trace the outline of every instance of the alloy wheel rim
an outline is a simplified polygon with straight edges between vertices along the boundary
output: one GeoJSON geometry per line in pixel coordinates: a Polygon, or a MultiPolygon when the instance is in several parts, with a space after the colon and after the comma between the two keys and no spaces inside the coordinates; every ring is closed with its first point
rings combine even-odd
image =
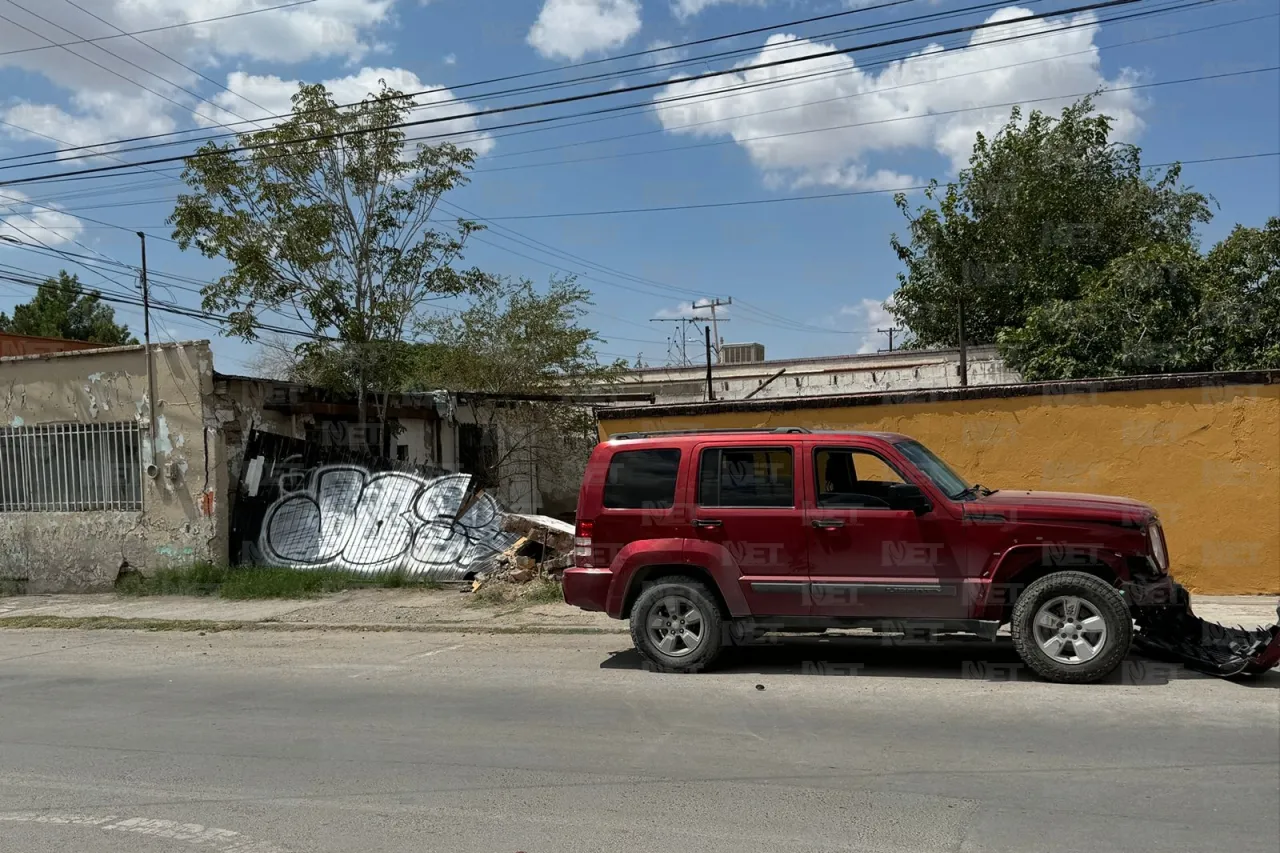
{"type": "Polygon", "coordinates": [[[1038,610],[1034,618],[1033,627],[1034,638],[1041,651],[1057,663],[1074,666],[1086,663],[1097,657],[1105,647],[1108,639],[1107,623],[1096,606],[1080,596],[1058,596],[1044,603],[1038,610]]]}
{"type": "Polygon", "coordinates": [[[658,601],[650,608],[647,619],[647,631],[654,646],[664,655],[675,658],[688,656],[699,648],[705,636],[705,619],[699,607],[690,599],[681,595],[668,595],[658,601]]]}

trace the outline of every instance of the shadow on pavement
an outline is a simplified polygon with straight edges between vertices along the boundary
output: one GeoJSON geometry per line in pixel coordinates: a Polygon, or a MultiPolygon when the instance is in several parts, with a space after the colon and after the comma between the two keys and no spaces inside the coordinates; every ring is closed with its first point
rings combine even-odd
{"type": "MultiPolygon", "coordinates": [[[[905,641],[893,638],[836,636],[768,637],[750,646],[729,648],[708,674],[754,673],[764,675],[949,679],[989,682],[1034,682],[1043,680],[1020,660],[1007,636],[993,642],[977,639],[947,638],[936,641],[905,641]]],[[[1102,684],[1157,687],[1179,680],[1218,680],[1178,665],[1130,655],[1102,684]]],[[[647,670],[651,667],[634,648],[613,653],[600,664],[603,669],[647,670]]],[[[1280,671],[1237,682],[1249,687],[1280,689],[1280,671]]]]}

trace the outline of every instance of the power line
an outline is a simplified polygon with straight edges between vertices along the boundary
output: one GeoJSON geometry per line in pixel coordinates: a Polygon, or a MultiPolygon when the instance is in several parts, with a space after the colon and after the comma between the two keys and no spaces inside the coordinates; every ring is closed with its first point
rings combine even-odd
{"type": "MultiPolygon", "coordinates": [[[[971,112],[1084,97],[1096,93],[1120,92],[1240,76],[1279,70],[1280,66],[1269,67],[1173,80],[1098,89],[1084,92],[1071,93],[924,113],[770,134],[726,139],[640,151],[624,152],[554,161],[472,170],[472,174],[572,164],[668,153],[792,137],[907,121],[934,118],[971,112]]],[[[921,83],[912,83],[896,87],[868,90],[828,101],[875,94],[921,83]]],[[[1264,17],[1278,17],[1280,13],[1273,13],[1264,17]]],[[[718,123],[726,120],[718,119],[707,123],[718,123]]],[[[746,113],[742,117],[751,116],[757,113],[746,113]]],[[[968,72],[965,76],[981,72],[968,72]]],[[[779,109],[792,109],[799,105],[779,109]]],[[[664,130],[677,130],[682,128],[669,128],[664,130]]]]}
{"type": "MultiPolygon", "coordinates": [[[[507,166],[473,169],[469,174],[478,174],[626,158],[767,140],[909,120],[949,115],[973,111],[1084,96],[1096,91],[1114,92],[1217,78],[1218,74],[1179,80],[1158,82],[1016,101],[846,124],[778,133],[637,151],[633,151],[507,166]]],[[[1091,54],[1096,50],[1091,49],[936,78],[880,88],[864,90],[845,95],[764,110],[747,112],[732,116],[593,140],[587,140],[542,148],[537,151],[559,150],[648,135],[663,134],[711,124],[721,124],[738,119],[880,94],[889,91],[934,84],[938,82],[1066,58],[1071,56],[1091,54]]],[[[1262,19],[1280,17],[1280,11],[1227,23],[1185,31],[1181,34],[1249,22],[1262,19]]],[[[1238,73],[1247,74],[1274,69],[1255,69],[1238,73]]],[[[502,156],[515,156],[534,152],[510,152],[502,156]]],[[[1127,44],[1150,40],[1142,39],[1127,44]]]]}
{"type": "MultiPolygon", "coordinates": [[[[181,316],[221,323],[226,318],[215,314],[163,301],[151,300],[151,308],[181,316]]],[[[77,295],[87,295],[96,294],[105,301],[137,308],[143,307],[141,298],[132,296],[115,291],[100,291],[96,289],[70,288],[71,292],[77,295]]],[[[0,273],[0,280],[37,288],[47,280],[36,273],[0,263],[0,267],[18,271],[18,275],[10,273],[0,273]]],[[[315,333],[260,323],[255,323],[256,328],[271,332],[330,342],[340,342],[339,339],[315,333]]]]}
{"type": "MultiPolygon", "coordinates": [[[[932,38],[1023,23],[1055,15],[1061,15],[1131,4],[1142,0],[1103,0],[1050,13],[1035,14],[998,21],[991,21],[922,34],[901,37],[873,43],[768,61],[726,70],[711,71],[683,78],[684,83],[723,76],[748,70],[777,67],[932,38]]],[[[546,107],[654,89],[670,85],[670,81],[657,81],[606,90],[575,94],[533,102],[500,106],[485,110],[394,123],[374,128],[363,128],[311,135],[290,141],[294,145],[310,142],[320,142],[368,133],[434,124],[443,122],[546,107]]],[[[103,166],[13,179],[0,184],[6,186],[37,182],[53,178],[114,172],[124,168],[134,168],[188,160],[212,154],[198,151],[190,154],[158,158],[121,165],[103,166]]],[[[275,146],[266,142],[217,149],[216,153],[221,155],[249,152],[275,146]]]]}
{"type": "MultiPolygon", "coordinates": [[[[269,113],[268,109],[210,77],[139,38],[136,34],[129,33],[119,26],[87,9],[72,0],[63,0],[68,4],[98,21],[114,29],[118,32],[191,73],[261,110],[269,113]]],[[[238,118],[245,119],[229,109],[222,109],[238,118]]],[[[201,98],[215,107],[220,106],[207,99],[201,98]]],[[[160,79],[175,85],[159,75],[155,75],[160,79]]]]}
{"type": "MultiPolygon", "coordinates": [[[[613,268],[593,262],[575,255],[558,250],[548,244],[542,243],[539,241],[532,241],[579,262],[589,264],[609,273],[640,282],[649,283],[661,288],[668,290],[678,295],[683,296],[693,295],[695,291],[676,287],[651,279],[647,279],[617,270],[613,268]]],[[[1162,34],[1146,39],[1140,39],[1135,41],[1145,41],[1156,39],[1172,37],[1198,31],[1245,22],[1252,19],[1246,19],[1243,21],[1234,21],[1226,23],[1166,34],[1162,34]]],[[[583,274],[576,270],[572,270],[552,264],[546,264],[546,262],[540,260],[509,249],[503,246],[483,240],[479,241],[512,253],[517,255],[565,272],[569,272],[575,274],[583,274]]],[[[125,185],[125,187],[100,190],[81,191],[74,193],[65,194],[62,196],[53,197],[58,199],[74,197],[75,196],[85,196],[110,193],[114,194],[120,191],[124,191],[130,185],[125,185]]],[[[504,227],[484,218],[473,212],[459,206],[460,209],[469,214],[474,218],[482,221],[489,222],[495,229],[503,229],[504,227]]],[[[1056,30],[1034,36],[1036,38],[1046,37],[1058,34],[1065,28],[1058,28],[1056,30]]],[[[1157,14],[1172,11],[1177,11],[1177,9],[1158,9],[1138,14],[1157,14]]],[[[608,285],[621,287],[624,286],[613,282],[606,282],[589,275],[583,276],[608,285]]],[[[660,295],[647,290],[641,290],[637,288],[628,288],[640,293],[644,293],[650,295],[660,295]]],[[[531,240],[533,239],[507,228],[506,230],[526,240],[531,240]]],[[[1123,42],[1117,44],[1102,46],[1109,49],[1133,42],[1123,42]]],[[[152,181],[150,182],[143,182],[134,186],[140,187],[149,185],[154,186],[156,182],[152,181]]],[[[991,46],[991,41],[982,43],[978,48],[980,49],[991,46]]],[[[1035,61],[1050,61],[1058,57],[1047,57],[1042,60],[1035,61]]],[[[81,217],[89,221],[101,222],[87,217],[81,217]]],[[[984,69],[986,71],[998,70],[1003,67],[988,69],[984,69]]],[[[53,200],[52,198],[45,198],[40,201],[46,201],[53,200]]],[[[108,227],[114,227],[107,223],[101,223],[108,227]]],[[[32,202],[33,206],[42,206],[32,202]]],[[[504,236],[497,234],[495,231],[495,236],[504,236]]],[[[528,245],[528,243],[521,243],[521,245],[528,245]]],[[[533,246],[528,246],[531,248],[537,249],[533,246]]],[[[623,318],[614,318],[621,320],[623,318]]]]}
{"type": "MultiPolygon", "coordinates": [[[[925,185],[920,186],[846,192],[717,203],[700,204],[571,213],[547,214],[507,217],[491,217],[481,220],[488,222],[499,220],[553,218],[656,212],[742,206],[797,201],[816,200],[901,192],[924,189],[925,185]]],[[[1247,160],[1280,156],[1280,151],[1192,159],[1153,164],[1148,164],[1146,168],[1159,168],[1171,166],[1247,160]]],[[[604,281],[588,274],[555,265],[485,240],[480,241],[533,261],[603,283],[645,293],[646,291],[627,285],[604,281]]],[[[791,330],[818,331],[826,333],[847,334],[851,333],[811,326],[775,314],[778,320],[794,324],[791,330]]],[[[771,313],[740,300],[740,304],[747,310],[770,317],[771,313]]],[[[106,227],[124,230],[132,230],[123,226],[101,223],[106,227]]],[[[654,282],[658,285],[678,290],[672,286],[654,282]]],[[[648,295],[662,296],[666,295],[648,292],[648,295]]],[[[684,295],[691,291],[679,291],[684,295]]],[[[87,217],[81,217],[98,223],[87,217]]],[[[38,208],[42,205],[31,205],[38,208]]]]}
{"type": "MultiPolygon", "coordinates": [[[[805,74],[782,78],[778,80],[729,87],[712,91],[727,93],[718,95],[703,93],[622,106],[570,115],[509,124],[487,129],[485,134],[492,130],[510,127],[524,127],[531,124],[538,125],[560,121],[577,116],[607,114],[596,118],[563,124],[559,127],[567,127],[607,120],[620,117],[623,111],[634,109],[657,111],[676,108],[664,102],[696,99],[702,102],[722,99],[728,97],[735,97],[737,92],[748,89],[772,90],[796,85],[804,79],[821,76],[827,76],[847,69],[844,65],[805,74]]],[[[989,39],[978,44],[970,44],[954,47],[951,52],[960,50],[969,51],[979,51],[995,47],[1004,42],[1030,40],[1053,37],[1069,30],[1084,26],[1094,26],[1098,24],[1143,17],[1151,17],[1183,11],[1190,8],[1217,2],[1237,2],[1237,0],[1193,0],[1193,2],[1150,9],[1128,14],[1074,23],[1050,31],[1031,34],[1017,34],[997,39],[989,39]]],[[[1179,35],[1248,21],[1253,19],[1245,19],[1213,26],[1154,36],[1149,38],[1119,43],[1105,47],[1115,47],[1127,44],[1173,37],[1179,35]]],[[[945,54],[932,54],[926,57],[908,54],[903,57],[893,57],[860,66],[862,70],[899,61],[904,58],[932,58],[945,54]]],[[[464,131],[421,136],[406,137],[405,142],[435,139],[443,137],[473,134],[480,131],[464,131]]],[[[495,138],[504,138],[514,135],[550,129],[546,127],[536,127],[510,133],[491,135],[495,138]]],[[[514,156],[534,151],[551,150],[568,146],[562,145],[528,151],[494,155],[492,157],[514,156]]],[[[663,128],[613,138],[620,138],[664,132],[663,128]]],[[[68,177],[52,178],[47,182],[87,179],[73,175],[68,177]]],[[[740,114],[737,118],[777,111],[776,109],[740,114]]],[[[581,144],[591,144],[595,142],[610,141],[611,137],[603,140],[587,140],[581,144]]],[[[796,104],[778,109],[789,109],[804,105],[796,104]]],[[[1047,57],[1036,61],[1050,61],[1056,57],[1047,57]]],[[[157,174],[169,174],[151,169],[146,169],[157,174]]],[[[814,103],[824,103],[833,99],[825,99],[814,103]]],[[[0,167],[1,168],[16,168],[17,166],[0,167]]],[[[88,178],[97,178],[101,176],[93,175],[88,178]]],[[[856,97],[856,93],[846,97],[856,97]]],[[[998,70],[999,67],[985,70],[998,70]]],[[[695,123],[687,126],[694,126],[701,123],[695,123]]],[[[276,156],[289,156],[288,153],[276,156]]],[[[484,169],[475,171],[493,171],[484,169]]],[[[121,158],[111,157],[117,161],[121,158]]]]}
{"type": "MultiPolygon", "coordinates": [[[[215,117],[206,116],[189,106],[90,58],[74,51],[69,47],[62,47],[66,52],[107,72],[198,117],[213,122],[217,121],[215,117]]],[[[197,99],[209,103],[206,99],[194,92],[170,81],[134,62],[96,43],[91,43],[90,46],[197,99]]],[[[78,39],[84,39],[79,34],[23,6],[14,0],[4,0],[9,4],[31,16],[69,34],[78,39]]],[[[34,30],[1,14],[0,18],[53,44],[53,40],[34,30]]]]}
{"type": "MultiPolygon", "coordinates": [[[[555,213],[500,216],[490,217],[490,221],[530,220],[613,215],[710,209],[830,199],[915,191],[929,188],[927,184],[892,188],[840,192],[811,195],[788,196],[760,199],[680,205],[555,213]]],[[[1146,168],[1157,168],[1167,166],[1262,158],[1280,156],[1280,151],[1197,159],[1158,164],[1149,164],[1146,168]]]]}
{"type": "Polygon", "coordinates": [[[629,279],[638,284],[650,285],[663,290],[670,291],[673,295],[696,297],[701,296],[701,292],[688,288],[683,288],[629,273],[590,260],[531,237],[473,212],[455,203],[449,202],[441,202],[443,206],[460,211],[476,221],[483,222],[500,232],[506,232],[522,239],[531,249],[539,246],[550,252],[595,268],[605,274],[609,274],[625,279],[629,279]]]}
{"type": "MultiPolygon", "coordinates": [[[[953,54],[957,51],[978,52],[1012,41],[1024,42],[1054,37],[1071,30],[1103,24],[1176,13],[1204,5],[1233,3],[1241,0],[1196,0],[1181,5],[1171,4],[1128,14],[1097,18],[1066,25],[1048,31],[1018,34],[996,39],[987,39],[977,44],[961,42],[946,47],[944,52],[925,54],[908,52],[859,65],[858,70],[865,70],[908,60],[934,59],[953,54]]],[[[553,126],[525,127],[525,122],[486,128],[485,132],[495,139],[557,130],[631,117],[622,110],[631,109],[647,112],[658,112],[676,108],[660,99],[630,105],[615,111],[593,111],[559,117],[556,121],[583,116],[595,116],[581,121],[569,121],[553,126]],[[524,127],[509,133],[488,133],[492,131],[510,127],[524,127]]],[[[813,72],[776,78],[769,81],[719,89],[696,97],[701,103],[736,97],[738,92],[744,90],[772,91],[804,84],[806,80],[841,74],[849,69],[845,64],[826,66],[813,72]]],[[[1112,47],[1161,39],[1237,23],[1237,22],[1165,34],[1100,47],[1112,47]]],[[[543,148],[486,155],[487,160],[570,147],[575,143],[570,143],[543,148]]],[[[418,141],[440,138],[449,134],[407,137],[405,141],[418,141]]],[[[583,142],[589,144],[643,133],[637,133],[583,142]]],[[[661,133],[662,128],[644,133],[661,133]]],[[[740,115],[755,115],[768,111],[740,115]]]]}
{"type": "Polygon", "coordinates": [[[239,12],[139,30],[121,35],[112,35],[83,39],[62,43],[52,43],[48,45],[13,49],[0,52],[0,57],[17,54],[46,50],[83,44],[89,44],[121,38],[125,35],[141,35],[177,29],[207,23],[216,22],[304,5],[308,5],[318,0],[295,0],[278,5],[261,7],[239,12]]]}
{"type": "MultiPolygon", "coordinates": [[[[581,158],[574,158],[544,163],[523,164],[514,166],[474,170],[478,172],[503,171],[660,154],[791,137],[893,123],[935,118],[972,112],[1079,98],[1094,94],[1128,91],[1213,80],[1280,70],[1280,65],[1217,74],[1107,88],[974,106],[880,119],[748,137],[742,137],[632,152],[624,152],[581,158]]],[[[63,208],[64,212],[74,213],[78,210],[92,210],[146,205],[170,200],[167,196],[78,208],[63,208]]],[[[872,95],[904,86],[862,91],[846,97],[872,95]]],[[[1269,17],[1276,17],[1279,13],[1272,13],[1269,17]]],[[[487,221],[477,215],[473,214],[476,218],[487,221]]]]}
{"type": "MultiPolygon", "coordinates": [[[[597,108],[579,113],[499,124],[485,129],[490,138],[501,139],[521,134],[556,130],[630,116],[629,111],[656,112],[679,108],[686,101],[708,102],[738,97],[745,91],[771,91],[803,84],[807,80],[838,75],[849,70],[848,65],[828,65],[810,72],[762,81],[748,82],[721,88],[611,107],[597,108]],[[495,134],[490,131],[524,127],[507,134],[495,134]],[[592,116],[581,122],[568,122],[564,120],[592,116]]],[[[1054,37],[1068,31],[1100,24],[1175,13],[1200,6],[1239,1],[1235,0],[1192,0],[1178,5],[1170,5],[1127,14],[1076,22],[1049,31],[1015,34],[974,44],[961,42],[950,46],[949,51],[980,51],[996,47],[1005,42],[1021,42],[1054,37]]],[[[920,54],[909,51],[857,66],[862,70],[908,61],[921,61],[949,55],[945,53],[920,54]]],[[[405,142],[426,141],[466,135],[477,131],[454,131],[406,137],[405,142]]],[[[760,66],[744,66],[717,73],[733,74],[760,66]]],[[[669,86],[690,81],[696,77],[665,81],[662,85],[669,86]]],[[[525,151],[491,155],[495,158],[533,152],[525,151]]],[[[574,143],[568,143],[539,150],[574,147],[574,143]]],[[[741,113],[738,117],[760,114],[768,111],[741,113]]],[[[1018,23],[1027,19],[1017,19],[1011,23],[1018,23]]],[[[919,38],[932,38],[931,33],[919,38]]],[[[664,132],[655,128],[651,133],[664,132]]],[[[1045,13],[1051,16],[1059,13],[1045,13]]]]}
{"type": "MultiPolygon", "coordinates": [[[[856,14],[861,14],[908,3],[916,0],[890,0],[890,2],[819,16],[802,19],[714,36],[660,48],[656,48],[571,64],[548,69],[543,69],[468,82],[449,87],[452,92],[498,83],[602,64],[616,62],[632,58],[755,34],[773,29],[779,29],[856,14]]],[[[117,140],[105,144],[120,144],[162,138],[191,131],[177,131],[168,133],[147,135],[117,140]]],[[[487,98],[525,90],[521,89],[487,93],[481,97],[487,98]]],[[[405,98],[431,93],[436,90],[423,90],[418,92],[406,93],[405,98]]],[[[253,123],[248,120],[216,126],[230,128],[239,125],[253,123]]],[[[286,118],[294,114],[279,114],[264,117],[264,119],[279,119],[286,118]]],[[[683,61],[688,64],[705,61],[704,57],[694,57],[683,61]]],[[[205,137],[202,141],[236,135],[232,133],[205,137]]],[[[582,78],[582,80],[559,81],[555,84],[547,85],[564,85],[592,78],[582,78]]],[[[92,42],[103,39],[92,39],[65,43],[67,45],[92,42]]],[[[53,44],[38,48],[29,48],[25,50],[46,49],[56,46],[66,46],[53,44]]],[[[24,156],[41,156],[45,154],[57,154],[57,150],[24,156]]],[[[156,30],[142,30],[132,34],[143,34],[156,30]]],[[[339,106],[348,107],[356,105],[358,101],[339,106]]],[[[633,73],[636,69],[625,69],[624,73],[633,73]]],[[[269,8],[284,8],[290,4],[283,6],[269,8]]],[[[1039,2],[1039,0],[1028,0],[1028,2],[1039,2]]],[[[61,151],[78,150],[73,148],[61,151]]],[[[653,71],[650,67],[644,71],[653,71]]],[[[932,16],[916,16],[923,18],[932,16]]],[[[914,19],[902,19],[908,21],[914,19]]]]}
{"type": "MultiPolygon", "coordinates": [[[[884,22],[867,27],[844,31],[846,33],[869,29],[897,28],[928,19],[940,17],[953,17],[977,10],[986,10],[1000,6],[1005,0],[996,0],[978,5],[957,10],[933,13],[895,21],[884,22]]],[[[78,155],[67,156],[67,152],[79,150],[90,146],[80,146],[12,156],[8,158],[0,158],[0,162],[19,159],[31,161],[16,165],[27,166],[68,160],[83,159],[91,155],[78,155]],[[31,160],[34,157],[49,157],[53,159],[31,160]]],[[[220,134],[209,134],[204,136],[136,146],[123,150],[133,152],[186,144],[197,142],[207,142],[239,135],[236,132],[220,134]]],[[[471,101],[479,101],[534,90],[543,90],[562,87],[566,85],[576,85],[595,78],[578,78],[578,79],[554,84],[493,92],[471,97],[471,101]]],[[[189,129],[173,132],[115,140],[108,143],[100,143],[91,147],[100,147],[107,144],[118,145],[147,140],[165,138],[190,133],[189,129]]],[[[273,119],[284,119],[293,116],[306,116],[308,111],[266,116],[253,122],[246,121],[212,125],[216,127],[226,128],[273,119]]],[[[554,117],[533,122],[520,122],[499,127],[521,127],[531,124],[541,124],[561,121],[564,117],[554,117]]],[[[443,102],[411,105],[408,111],[440,106],[449,103],[443,102]]],[[[700,64],[716,55],[682,60],[679,64],[700,64]]],[[[434,94],[436,90],[424,90],[419,92],[403,94],[403,98],[408,99],[425,94],[434,94]]],[[[619,111],[648,107],[648,102],[614,108],[619,111]]],[[[766,45],[758,49],[762,52],[787,46],[785,45],[766,45]]],[[[756,47],[744,48],[732,52],[738,54],[757,51],[756,47]]],[[[844,14],[862,11],[868,11],[877,7],[864,7],[844,14]]],[[[462,84],[451,89],[451,91],[467,87],[474,84],[462,84]]],[[[441,134],[441,136],[465,135],[471,131],[461,133],[441,134]]],[[[654,73],[655,67],[645,69],[645,73],[654,73]]],[[[1218,2],[1218,0],[1199,0],[1199,2],[1218,2]]],[[[339,105],[348,108],[355,104],[339,105]]],[[[629,69],[618,73],[631,73],[629,69]]],[[[437,138],[428,136],[416,139],[437,138]]],[[[1029,2],[1041,2],[1041,0],[1029,0],[1029,2]]],[[[1140,2],[1140,0],[1130,0],[1130,2],[1140,2]]]]}
{"type": "MultiPolygon", "coordinates": [[[[1195,0],[1195,2],[1152,9],[1130,14],[1074,23],[1046,32],[1031,34],[1018,34],[997,39],[988,39],[979,44],[969,44],[953,47],[952,50],[980,51],[997,47],[1002,43],[1010,41],[1029,41],[1057,36],[1063,32],[1083,26],[1089,26],[1140,17],[1155,16],[1182,11],[1195,6],[1218,2],[1238,2],[1238,0],[1195,0]]],[[[754,88],[771,91],[797,85],[810,78],[828,75],[846,70],[846,65],[833,66],[810,73],[780,78],[778,80],[718,90],[728,93],[717,96],[706,96],[699,99],[703,101],[719,100],[728,97],[734,97],[738,90],[746,88],[754,88]]],[[[131,140],[117,140],[110,143],[101,143],[91,146],[67,147],[67,143],[47,135],[33,132],[29,129],[19,128],[59,143],[65,147],[43,152],[36,152],[20,155],[14,155],[7,158],[0,158],[0,162],[10,161],[54,154],[59,156],[52,160],[47,160],[42,162],[54,162],[65,158],[66,151],[83,150],[87,148],[96,148],[110,144],[118,144],[131,140]]],[[[621,113],[633,109],[656,112],[674,108],[676,106],[646,103],[627,105],[606,115],[584,121],[559,124],[558,127],[569,127],[624,117],[621,113]]],[[[535,132],[543,132],[554,128],[543,126],[528,128],[504,134],[492,134],[488,132],[505,127],[524,127],[528,122],[520,122],[513,125],[501,125],[496,128],[490,128],[485,131],[493,138],[503,138],[535,132]]],[[[891,57],[859,66],[863,70],[912,58],[912,54],[908,53],[897,57],[891,57]]],[[[514,152],[489,155],[491,159],[566,147],[561,145],[521,152],[514,152]]],[[[625,135],[621,137],[607,137],[603,140],[588,140],[582,144],[592,144],[610,139],[664,132],[664,128],[657,130],[625,135]]],[[[416,141],[440,138],[441,136],[460,135],[454,132],[453,134],[441,134],[413,137],[408,137],[405,141],[416,141]]],[[[170,134],[157,134],[150,137],[137,137],[134,139],[156,138],[187,133],[191,131],[180,131],[170,134]]],[[[1181,33],[1161,34],[1148,39],[1140,39],[1135,41],[1144,41],[1172,37],[1181,33]]],[[[575,117],[571,115],[547,120],[548,123],[561,122],[565,119],[575,117]]],[[[758,113],[747,113],[742,116],[761,114],[776,110],[765,110],[758,113]]],[[[131,150],[140,150],[159,146],[142,146],[131,150]]],[[[782,108],[788,110],[802,105],[798,104],[782,108]]],[[[16,165],[36,165],[39,161],[16,165]]],[[[1049,61],[1054,57],[1048,57],[1037,61],[1049,61]]],[[[766,45],[760,50],[762,51],[772,46],[766,45]]],[[[580,115],[593,115],[594,111],[580,115]]],[[[219,127],[231,127],[228,123],[219,127]]],[[[687,126],[694,126],[702,123],[695,123],[687,126]]],[[[4,167],[2,168],[13,168],[17,166],[4,167]]],[[[473,131],[466,131],[464,135],[473,131]]],[[[207,139],[217,137],[203,137],[207,139]]],[[[176,142],[167,144],[180,144],[176,142]]],[[[753,46],[750,50],[756,50],[753,46]]],[[[673,100],[685,100],[682,98],[673,100]]],[[[1200,28],[1209,29],[1214,27],[1200,28]]],[[[813,102],[822,103],[826,101],[813,102]]],[[[1105,46],[1113,47],[1118,45],[1105,46]]],[[[1194,32],[1199,30],[1189,30],[1194,32]]]]}

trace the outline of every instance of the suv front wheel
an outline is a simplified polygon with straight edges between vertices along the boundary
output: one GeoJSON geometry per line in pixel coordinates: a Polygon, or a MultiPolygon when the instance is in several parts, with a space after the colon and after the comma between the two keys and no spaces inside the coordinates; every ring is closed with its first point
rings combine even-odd
{"type": "Polygon", "coordinates": [[[1013,643],[1021,659],[1045,679],[1061,683],[1089,683],[1103,679],[1112,672],[1129,652],[1132,640],[1132,621],[1126,601],[1115,587],[1094,576],[1080,572],[1063,571],[1048,575],[1030,584],[1014,604],[1011,623],[1013,643]]]}
{"type": "Polygon", "coordinates": [[[688,577],[671,577],[662,579],[643,591],[632,607],[630,618],[631,632],[635,646],[653,667],[662,672],[697,672],[710,665],[719,654],[723,644],[723,620],[714,594],[703,583],[688,577]]]}

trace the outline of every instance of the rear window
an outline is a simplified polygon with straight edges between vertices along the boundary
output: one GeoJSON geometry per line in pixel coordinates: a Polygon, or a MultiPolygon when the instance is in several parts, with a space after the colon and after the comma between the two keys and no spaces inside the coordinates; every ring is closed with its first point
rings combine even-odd
{"type": "Polygon", "coordinates": [[[664,509],[673,506],[681,452],[677,449],[622,451],[614,454],[610,460],[603,492],[603,504],[605,508],[664,509]]]}

